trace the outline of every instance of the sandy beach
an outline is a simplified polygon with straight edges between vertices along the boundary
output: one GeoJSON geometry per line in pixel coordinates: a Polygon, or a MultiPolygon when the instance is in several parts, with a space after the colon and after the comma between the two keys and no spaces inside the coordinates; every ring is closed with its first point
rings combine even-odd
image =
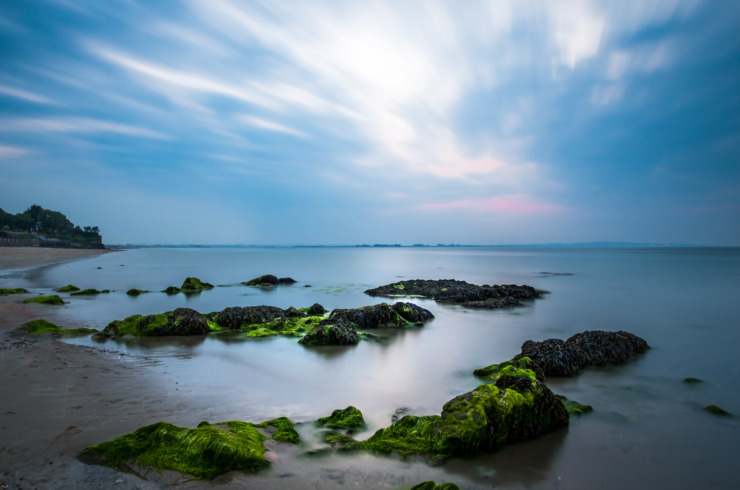
{"type": "Polygon", "coordinates": [[[77,249],[34,247],[0,247],[0,270],[21,269],[45,265],[84,258],[112,252],[115,250],[105,249],[77,249]]]}
{"type": "MultiPolygon", "coordinates": [[[[144,373],[119,353],[59,342],[53,333],[42,336],[20,336],[13,333],[16,328],[37,317],[55,322],[55,312],[42,305],[25,304],[21,301],[30,295],[18,295],[0,296],[0,385],[2,392],[0,399],[0,489],[70,488],[70,477],[78,484],[85,481],[84,488],[152,488],[137,478],[100,467],[92,469],[75,460],[81,446],[97,442],[110,425],[107,420],[120,404],[127,405],[122,417],[124,424],[135,430],[149,405],[163,403],[162,398],[141,379],[144,373]],[[134,401],[126,401],[133,392],[140,394],[134,401]]],[[[23,269],[83,258],[111,251],[105,250],[50,249],[46,248],[0,248],[0,270],[23,269]]],[[[4,288],[13,284],[0,284],[4,288]]],[[[103,437],[116,435],[117,431],[103,437]]]]}

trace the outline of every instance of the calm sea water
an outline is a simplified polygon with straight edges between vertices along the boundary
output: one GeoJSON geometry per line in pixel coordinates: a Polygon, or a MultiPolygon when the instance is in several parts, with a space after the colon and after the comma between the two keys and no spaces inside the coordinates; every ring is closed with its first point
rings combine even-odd
{"type": "MultiPolygon", "coordinates": [[[[349,348],[305,348],[292,339],[247,340],[229,337],[107,342],[104,347],[126,352],[134,362],[145,357],[150,378],[162,384],[163,394],[183,397],[188,409],[167,418],[169,422],[192,427],[202,420],[263,420],[283,415],[305,423],[352,404],[363,411],[369,427],[360,439],[389,424],[392,414],[403,406],[415,414],[438,414],[446,401],[479,385],[471,370],[513,357],[526,339],[566,338],[584,330],[625,330],[645,338],[654,349],[624,366],[588,369],[575,378],[547,380],[552,390],[594,407],[594,413],[572,419],[569,427],[534,441],[513,445],[493,454],[453,460],[440,467],[366,455],[291,460],[290,466],[217,484],[261,488],[399,488],[428,479],[457,482],[462,488],[734,488],[740,473],[736,463],[740,437],[738,418],[713,416],[700,409],[713,403],[740,417],[740,362],[736,351],[740,341],[740,249],[618,249],[358,248],[145,248],[124,251],[45,268],[15,278],[14,283],[42,291],[72,283],[83,288],[111,289],[113,293],[92,298],[73,298],[61,310],[69,325],[102,328],[109,322],[133,314],[157,313],[187,306],[206,313],[230,306],[266,305],[303,307],[318,302],[328,309],[368,305],[383,301],[363,294],[363,290],[402,279],[456,278],[479,284],[528,284],[551,293],[523,308],[481,312],[413,298],[437,317],[422,328],[389,333],[384,343],[365,342],[349,348]],[[192,297],[154,293],[132,298],[124,294],[129,287],[159,291],[170,285],[179,286],[188,275],[221,286],[192,297]],[[237,284],[265,273],[293,277],[297,284],[266,291],[237,284]],[[703,379],[703,384],[687,385],[680,381],[689,376],[703,379]],[[542,272],[573,274],[546,277],[542,272]]],[[[307,447],[318,444],[304,426],[307,447]]],[[[153,413],[141,425],[162,419],[161,414],[153,413]]]]}

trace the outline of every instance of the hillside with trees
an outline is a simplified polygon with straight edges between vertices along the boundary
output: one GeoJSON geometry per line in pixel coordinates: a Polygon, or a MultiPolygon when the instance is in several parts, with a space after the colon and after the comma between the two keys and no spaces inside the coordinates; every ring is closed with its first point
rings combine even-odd
{"type": "Polygon", "coordinates": [[[50,210],[34,204],[23,212],[14,215],[6,212],[0,207],[0,242],[10,245],[15,243],[30,244],[49,247],[104,248],[99,228],[95,226],[86,226],[82,227],[74,225],[65,215],[58,211],[50,210]]]}

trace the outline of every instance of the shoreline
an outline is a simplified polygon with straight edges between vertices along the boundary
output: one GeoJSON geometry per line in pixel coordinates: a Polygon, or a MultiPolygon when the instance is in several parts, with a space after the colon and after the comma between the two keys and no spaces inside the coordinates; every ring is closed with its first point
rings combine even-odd
{"type": "Polygon", "coordinates": [[[0,247],[0,271],[4,271],[20,269],[26,269],[85,258],[118,251],[114,249],[85,249],[63,248],[29,247],[0,247]]]}

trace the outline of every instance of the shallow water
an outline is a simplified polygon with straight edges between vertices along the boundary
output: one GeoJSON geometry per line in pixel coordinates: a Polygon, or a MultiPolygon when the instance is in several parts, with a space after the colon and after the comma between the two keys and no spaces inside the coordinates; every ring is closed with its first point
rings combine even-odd
{"type": "MultiPolygon", "coordinates": [[[[740,302],[736,301],[740,276],[740,249],[619,249],[373,248],[155,248],[128,250],[0,278],[39,292],[71,283],[83,288],[111,289],[112,293],[89,298],[72,297],[60,311],[69,326],[87,325],[96,328],[134,313],[157,313],[185,306],[207,313],[230,306],[267,305],[304,307],[318,302],[328,309],[361,306],[384,301],[364,295],[363,290],[405,278],[456,278],[479,284],[528,284],[551,293],[524,307],[497,311],[470,310],[413,298],[437,317],[422,328],[389,333],[384,343],[365,342],[349,348],[305,348],[290,338],[248,340],[232,335],[199,338],[157,339],[104,343],[105,348],[120,350],[143,362],[164,393],[183,397],[188,407],[167,421],[192,427],[202,420],[216,421],[237,419],[257,422],[282,415],[306,423],[351,404],[361,409],[369,426],[360,439],[389,424],[394,411],[403,406],[415,414],[438,414],[446,401],[479,385],[471,370],[511,358],[526,339],[566,338],[585,329],[625,330],[645,338],[654,349],[627,365],[587,370],[574,378],[547,380],[553,391],[594,406],[594,413],[572,419],[570,427],[530,442],[509,446],[498,452],[434,467],[418,461],[402,461],[365,455],[306,459],[286,454],[271,471],[258,475],[230,475],[211,483],[191,483],[187,486],[218,485],[253,488],[402,488],[426,479],[457,482],[462,488],[634,488],[676,487],[731,488],[739,474],[735,464],[740,425],[735,418],[714,417],[700,409],[712,403],[740,415],[740,366],[735,352],[740,336],[740,302]],[[159,291],[171,285],[179,286],[188,275],[222,286],[193,296],[152,293],[130,298],[124,292],[131,287],[159,291]],[[237,285],[264,273],[293,277],[299,283],[267,290],[237,285]],[[680,381],[688,375],[705,380],[701,385],[686,385],[680,381]],[[570,273],[574,275],[545,275],[541,272],[570,273]]],[[[302,429],[309,447],[315,444],[307,424],[302,429]]],[[[156,412],[141,425],[161,419],[156,412]]]]}

